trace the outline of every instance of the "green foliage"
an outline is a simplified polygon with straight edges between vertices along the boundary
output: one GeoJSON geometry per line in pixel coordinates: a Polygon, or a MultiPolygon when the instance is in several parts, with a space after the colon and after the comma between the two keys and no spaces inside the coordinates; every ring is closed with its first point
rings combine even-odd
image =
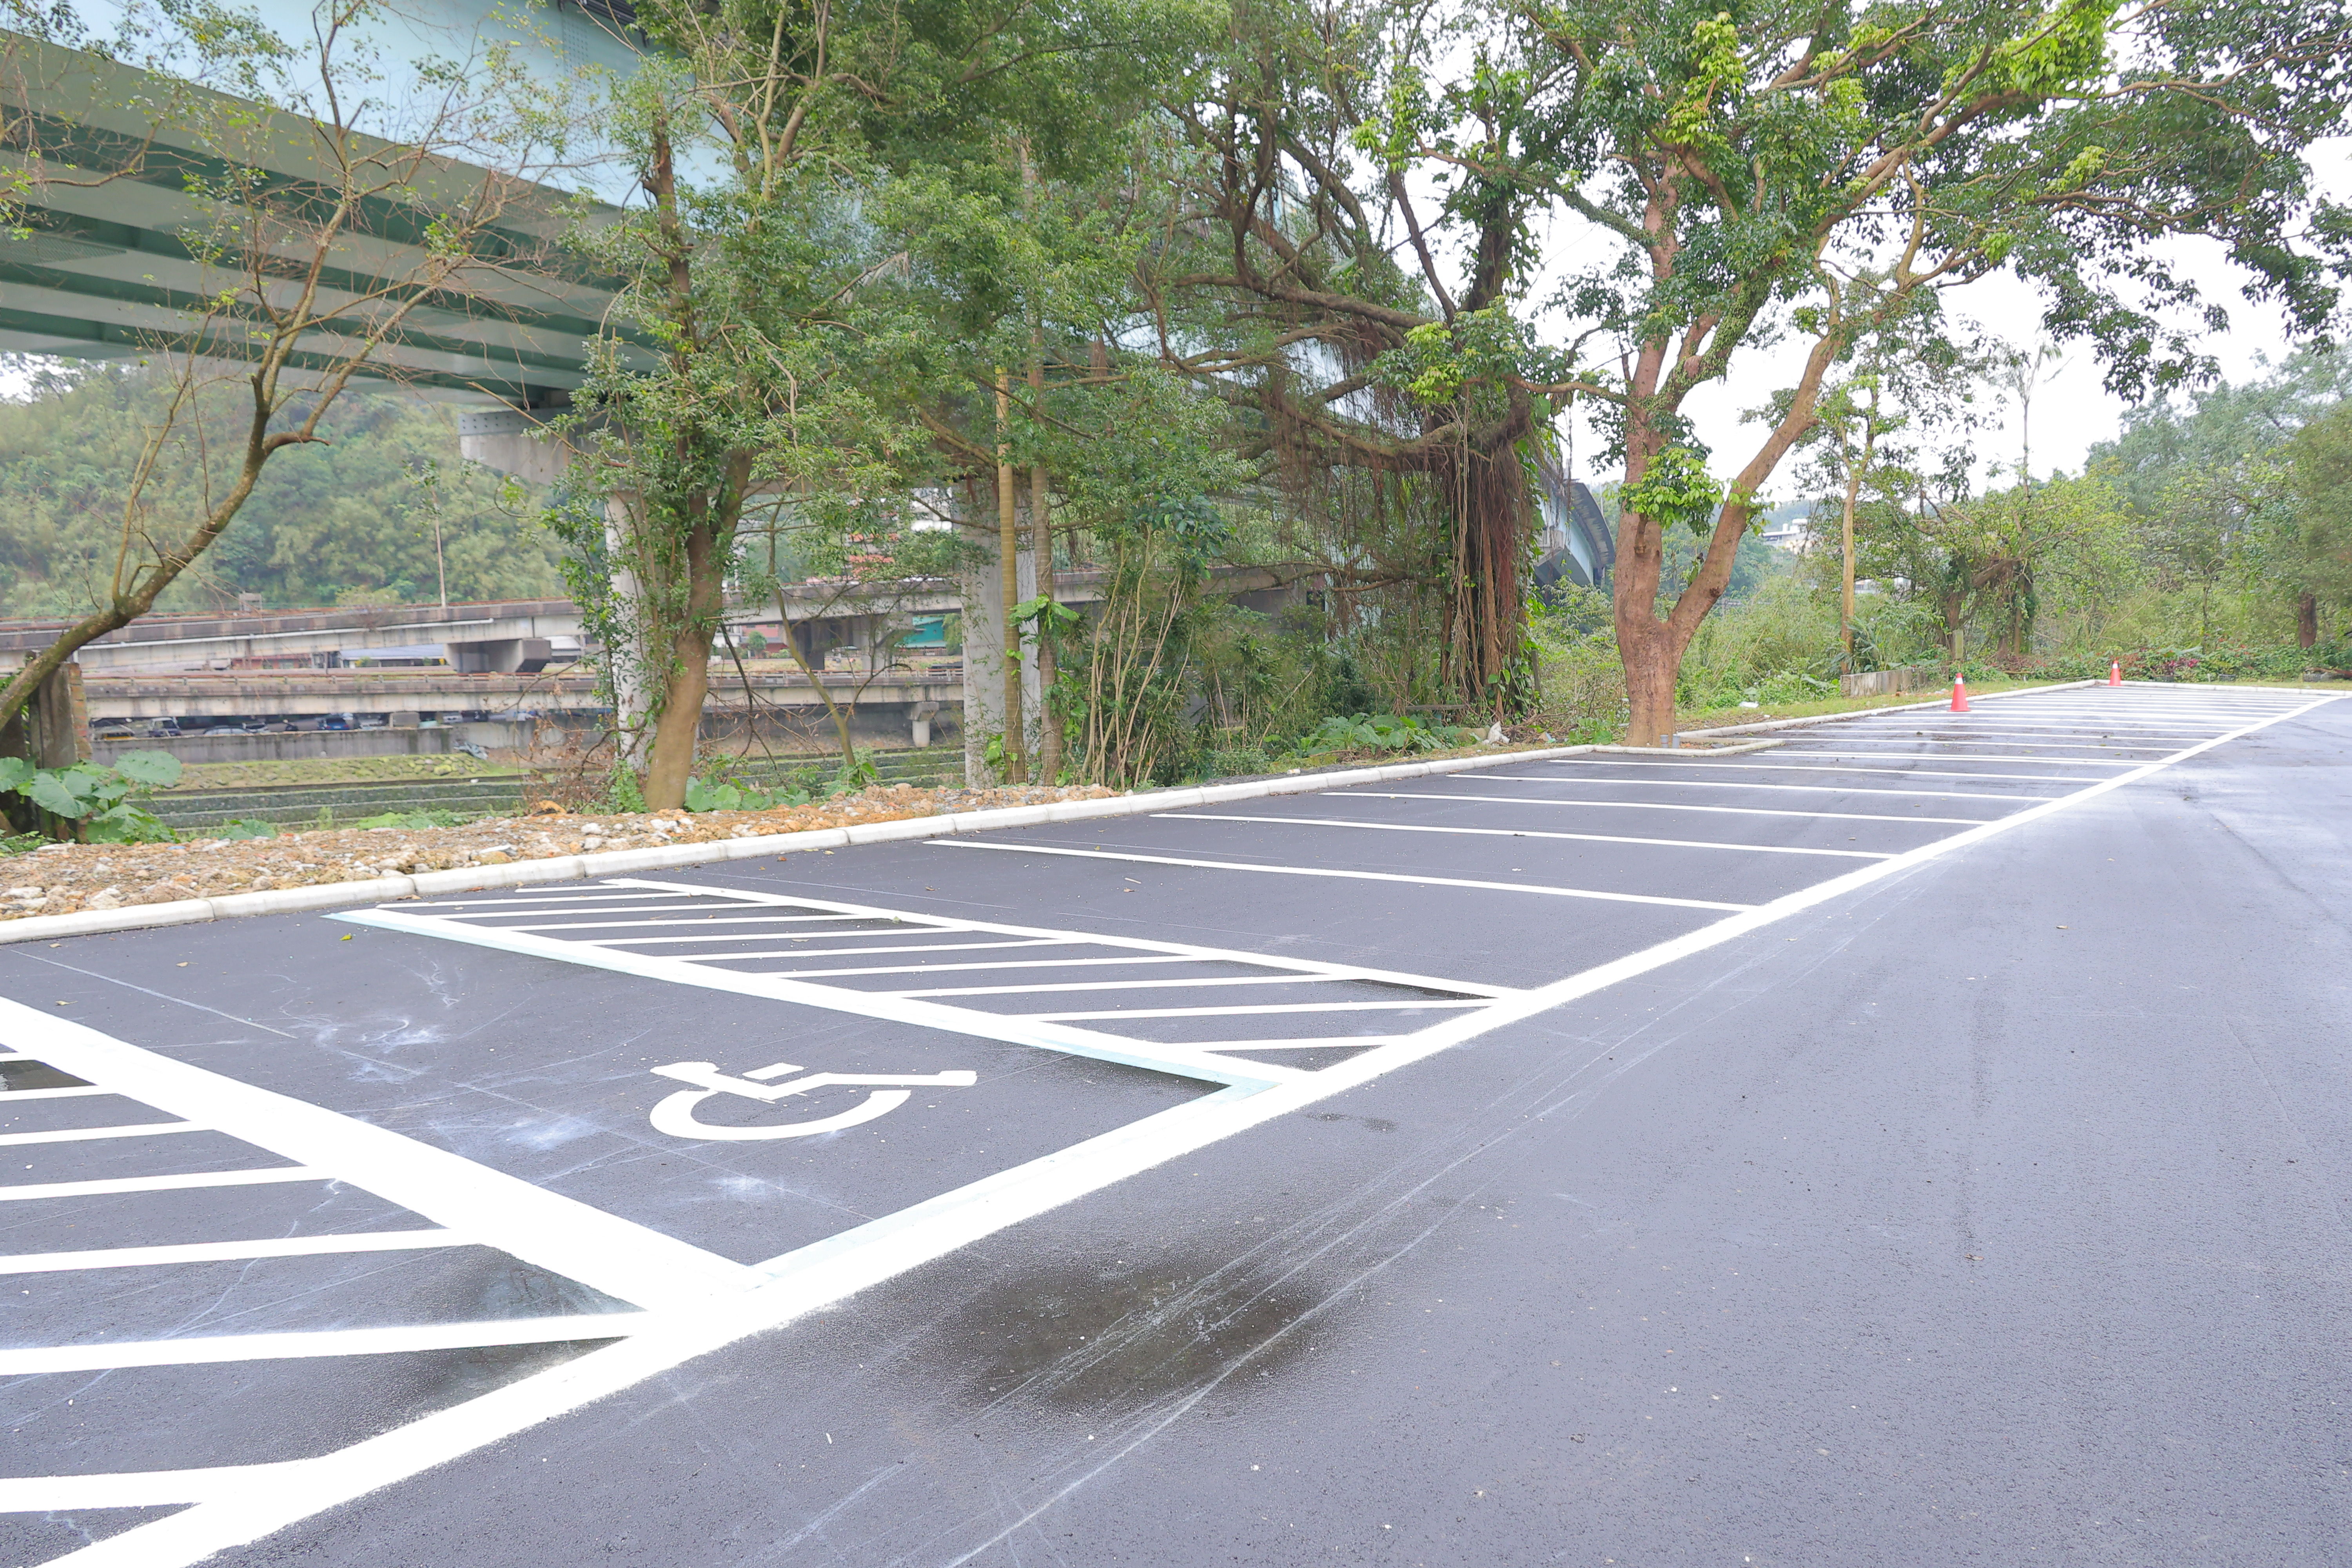
{"type": "MultiPolygon", "coordinates": [[[[213,837],[232,841],[243,841],[271,838],[278,835],[279,830],[273,823],[257,819],[236,819],[222,825],[213,833],[213,837]]],[[[398,822],[383,824],[383,826],[404,826],[398,822]]]]}
{"type": "Polygon", "coordinates": [[[1416,715],[1375,714],[1360,712],[1352,715],[1332,715],[1317,729],[1296,742],[1296,751],[1304,753],[1367,749],[1384,751],[1432,751],[1475,744],[1480,737],[1476,731],[1427,723],[1416,715]]]}
{"type": "Polygon", "coordinates": [[[176,841],[176,834],[138,799],[146,789],[174,784],[183,772],[179,761],[166,752],[129,752],[111,766],[83,762],[63,769],[41,769],[21,757],[0,756],[0,792],[18,795],[50,816],[72,824],[74,837],[91,843],[150,843],[176,841]]]}
{"type": "Polygon", "coordinates": [[[1690,447],[1673,445],[1654,455],[1641,479],[1621,491],[1620,505],[1669,532],[1681,528],[1703,537],[1710,531],[1726,498],[1726,489],[1707,473],[1705,454],[1690,447]]]}

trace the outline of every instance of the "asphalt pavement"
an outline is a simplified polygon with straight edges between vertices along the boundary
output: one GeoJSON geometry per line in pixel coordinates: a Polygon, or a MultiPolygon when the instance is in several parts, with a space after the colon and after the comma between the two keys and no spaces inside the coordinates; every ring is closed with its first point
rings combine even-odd
{"type": "Polygon", "coordinates": [[[2135,686],[2065,690],[1822,724],[1741,756],[1598,754],[1135,816],[392,905],[0,947],[0,1565],[359,1564],[1420,1564],[2340,1563],[2352,1531],[2352,1280],[2345,1224],[2352,1195],[2352,705],[2292,690],[2135,686]]]}

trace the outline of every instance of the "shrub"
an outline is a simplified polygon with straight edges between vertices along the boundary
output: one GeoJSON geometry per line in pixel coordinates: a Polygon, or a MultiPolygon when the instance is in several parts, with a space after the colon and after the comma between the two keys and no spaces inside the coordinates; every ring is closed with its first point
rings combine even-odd
{"type": "Polygon", "coordinates": [[[182,776],[182,763],[166,752],[140,752],[122,754],[112,766],[83,762],[63,769],[40,769],[23,757],[0,757],[0,791],[18,795],[53,818],[70,825],[74,837],[91,843],[147,843],[176,841],[176,834],[142,803],[147,789],[173,784],[182,776]]]}

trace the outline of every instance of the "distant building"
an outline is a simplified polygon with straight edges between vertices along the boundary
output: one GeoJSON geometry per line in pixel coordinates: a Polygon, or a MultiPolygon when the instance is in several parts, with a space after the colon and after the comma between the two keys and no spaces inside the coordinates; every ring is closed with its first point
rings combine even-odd
{"type": "Polygon", "coordinates": [[[1793,508],[1783,508],[1769,515],[1759,536],[1766,544],[1799,554],[1809,552],[1814,542],[1811,521],[1809,512],[1800,513],[1793,508]]]}

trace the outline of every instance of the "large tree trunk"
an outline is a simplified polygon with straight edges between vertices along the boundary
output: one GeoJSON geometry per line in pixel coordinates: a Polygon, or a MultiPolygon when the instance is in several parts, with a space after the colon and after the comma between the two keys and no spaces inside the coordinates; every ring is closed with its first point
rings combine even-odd
{"type": "Polygon", "coordinates": [[[2315,646],[2318,639],[2317,599],[2315,593],[2305,590],[2298,595],[2296,608],[2296,637],[2299,647],[2309,648],[2315,646]]]}
{"type": "Polygon", "coordinates": [[[1622,621],[1620,626],[1621,660],[1625,673],[1629,708],[1627,743],[1643,746],[1664,745],[1675,732],[1679,662],[1688,637],[1677,636],[1674,624],[1648,616],[1648,626],[1636,628],[1630,639],[1622,621]]]}
{"type": "MultiPolygon", "coordinates": [[[[1065,744],[1064,716],[1055,700],[1054,689],[1057,668],[1051,614],[1041,619],[1036,655],[1040,691],[1040,749],[1034,781],[1050,786],[1058,781],[1065,744]]],[[[1032,467],[1029,488],[1032,547],[1036,595],[1050,605],[1056,603],[1055,546],[1047,469],[1042,464],[1032,467]]],[[[1040,384],[1033,367],[1033,390],[1040,384]]]]}
{"type": "Polygon", "coordinates": [[[998,546],[1003,612],[1003,763],[999,773],[1004,784],[1025,783],[1023,676],[1020,632],[1012,616],[1019,600],[1018,566],[1017,480],[1010,447],[1010,373],[1001,368],[997,371],[996,406],[998,440],[997,496],[999,521],[998,546]]]}
{"type": "Polygon", "coordinates": [[[1519,569],[1530,526],[1532,500],[1523,463],[1512,439],[1500,439],[1462,454],[1463,472],[1439,471],[1433,478],[1451,491],[1454,543],[1447,673],[1465,705],[1496,723],[1518,716],[1533,700],[1533,685],[1525,655],[1523,632],[1525,606],[1519,569]]]}
{"type": "Polygon", "coordinates": [[[684,614],[668,640],[669,668],[664,682],[664,700],[642,788],[649,811],[682,807],[692,773],[709,682],[709,665],[723,594],[723,556],[708,522],[694,526],[687,540],[688,595],[684,614]]]}

